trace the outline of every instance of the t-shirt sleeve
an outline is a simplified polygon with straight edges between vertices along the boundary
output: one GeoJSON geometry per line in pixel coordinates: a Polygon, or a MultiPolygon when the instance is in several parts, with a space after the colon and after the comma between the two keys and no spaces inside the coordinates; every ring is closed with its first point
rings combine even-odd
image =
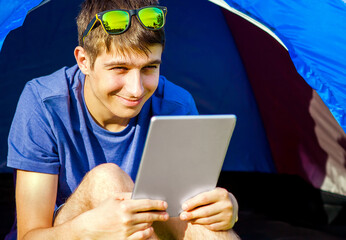
{"type": "Polygon", "coordinates": [[[44,104],[37,91],[33,82],[29,82],[24,89],[19,100],[14,118],[11,127],[8,140],[8,148],[7,165],[12,168],[30,171],[53,174],[58,174],[60,165],[57,152],[56,141],[53,133],[51,127],[52,120],[50,119],[44,106],[44,104]]]}

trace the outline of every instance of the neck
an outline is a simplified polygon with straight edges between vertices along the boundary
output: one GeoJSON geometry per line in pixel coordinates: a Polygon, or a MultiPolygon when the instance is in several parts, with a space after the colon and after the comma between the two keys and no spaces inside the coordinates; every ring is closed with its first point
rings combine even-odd
{"type": "Polygon", "coordinates": [[[114,121],[105,121],[101,124],[96,121],[101,127],[109,131],[114,132],[119,132],[125,129],[128,124],[130,120],[126,119],[127,120],[120,119],[118,119],[117,123],[114,123],[114,121]],[[124,120],[121,123],[119,122],[122,120],[124,120]]]}
{"type": "Polygon", "coordinates": [[[96,98],[90,87],[90,81],[89,83],[88,78],[86,75],[85,79],[84,88],[84,97],[85,103],[89,112],[93,119],[98,125],[107,130],[113,132],[119,132],[126,128],[130,120],[130,119],[121,118],[116,116],[109,111],[106,106],[103,105],[97,97],[96,98]]]}

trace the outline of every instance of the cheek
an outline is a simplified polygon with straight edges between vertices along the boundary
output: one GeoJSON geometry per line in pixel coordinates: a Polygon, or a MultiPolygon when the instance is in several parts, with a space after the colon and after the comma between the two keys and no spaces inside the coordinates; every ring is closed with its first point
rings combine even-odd
{"type": "Polygon", "coordinates": [[[100,91],[105,93],[110,92],[115,92],[119,90],[123,87],[123,81],[120,79],[116,78],[113,76],[106,75],[102,75],[97,78],[96,81],[95,81],[100,91]]]}
{"type": "Polygon", "coordinates": [[[159,76],[154,76],[156,77],[148,77],[143,80],[143,84],[144,88],[151,92],[154,92],[156,89],[158,85],[159,80],[159,76]]]}
{"type": "Polygon", "coordinates": [[[110,91],[117,91],[123,88],[124,84],[124,81],[122,79],[114,78],[107,78],[109,79],[105,80],[105,84],[104,84],[107,90],[110,91]]]}

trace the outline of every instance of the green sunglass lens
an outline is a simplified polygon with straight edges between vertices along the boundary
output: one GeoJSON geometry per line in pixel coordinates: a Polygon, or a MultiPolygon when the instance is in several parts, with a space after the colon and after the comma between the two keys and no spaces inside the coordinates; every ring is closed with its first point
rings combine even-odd
{"type": "Polygon", "coordinates": [[[145,27],[149,29],[159,29],[163,27],[164,23],[164,14],[162,10],[158,8],[144,8],[138,12],[138,16],[140,20],[145,27]]]}
{"type": "Polygon", "coordinates": [[[129,22],[129,15],[127,12],[123,11],[119,10],[121,11],[112,11],[105,13],[102,17],[102,21],[104,25],[106,31],[112,34],[117,34],[125,31],[128,26],[129,22]]]}

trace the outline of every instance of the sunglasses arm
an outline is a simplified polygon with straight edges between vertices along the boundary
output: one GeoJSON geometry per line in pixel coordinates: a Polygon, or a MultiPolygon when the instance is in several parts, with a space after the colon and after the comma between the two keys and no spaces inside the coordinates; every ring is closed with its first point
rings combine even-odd
{"type": "Polygon", "coordinates": [[[96,16],[90,21],[90,22],[87,27],[83,34],[83,41],[84,43],[84,38],[87,36],[94,26],[97,21],[96,16]]]}

